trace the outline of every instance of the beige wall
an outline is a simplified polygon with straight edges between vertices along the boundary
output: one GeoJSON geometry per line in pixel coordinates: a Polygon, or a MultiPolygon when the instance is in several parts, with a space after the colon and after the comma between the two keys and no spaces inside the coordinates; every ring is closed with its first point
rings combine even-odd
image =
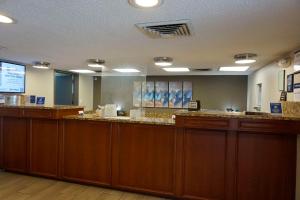
{"type": "Polygon", "coordinates": [[[46,100],[45,105],[50,106],[54,105],[54,71],[52,70],[47,70],[35,69],[31,67],[27,67],[26,70],[26,81],[25,85],[26,89],[26,95],[33,95],[42,96],[46,97],[46,100]]]}
{"type": "Polygon", "coordinates": [[[246,110],[247,104],[247,76],[153,76],[143,77],[121,76],[117,77],[113,76],[102,77],[101,83],[100,81],[94,81],[95,84],[101,84],[101,92],[98,88],[98,91],[94,91],[94,94],[101,93],[103,94],[96,96],[100,96],[102,105],[111,103],[120,104],[127,111],[132,108],[132,104],[133,82],[138,80],[141,81],[145,81],[147,78],[147,81],[191,81],[193,84],[193,99],[197,99],[201,101],[202,108],[209,109],[225,110],[225,108],[230,107],[241,110],[242,111],[246,110]]]}
{"type": "MultiPolygon", "coordinates": [[[[248,77],[248,109],[252,110],[253,107],[256,106],[256,101],[257,97],[256,92],[256,84],[262,83],[262,111],[269,112],[269,105],[270,101],[279,101],[280,96],[280,92],[278,89],[278,83],[277,76],[278,78],[278,73],[281,69],[276,62],[274,62],[257,71],[248,77]]],[[[297,149],[297,176],[296,195],[296,199],[300,199],[300,136],[298,136],[297,149]]],[[[293,66],[285,69],[286,71],[286,76],[294,72],[293,66]]],[[[293,93],[288,93],[288,100],[292,102],[294,98],[293,93]]]]}
{"type": "MultiPolygon", "coordinates": [[[[47,97],[46,98],[45,106],[50,106],[54,105],[54,70],[47,70],[35,69],[31,67],[27,67],[26,70],[26,81],[25,85],[26,89],[26,95],[34,95],[47,97]]],[[[93,108],[93,77],[84,75],[79,75],[79,105],[85,106],[86,111],[87,110],[92,110],[93,108]]]]}
{"type": "Polygon", "coordinates": [[[246,110],[247,106],[247,76],[239,76],[229,75],[223,76],[218,76],[148,76],[146,81],[191,81],[193,84],[193,100],[200,100],[202,108],[206,109],[223,110],[231,107],[235,110],[237,109],[241,111],[246,110]]]}

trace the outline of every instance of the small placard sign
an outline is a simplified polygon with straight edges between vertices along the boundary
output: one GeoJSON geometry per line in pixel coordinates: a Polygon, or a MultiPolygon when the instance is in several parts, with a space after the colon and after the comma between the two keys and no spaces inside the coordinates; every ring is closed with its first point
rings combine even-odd
{"type": "Polygon", "coordinates": [[[39,105],[44,105],[45,103],[45,97],[37,97],[36,104],[39,105]]]}
{"type": "Polygon", "coordinates": [[[280,115],[282,114],[282,104],[280,103],[270,103],[270,108],[271,114],[275,114],[280,115]]]}
{"type": "Polygon", "coordinates": [[[30,95],[29,99],[30,97],[30,104],[35,104],[36,102],[36,96],[34,95],[30,95]]]}

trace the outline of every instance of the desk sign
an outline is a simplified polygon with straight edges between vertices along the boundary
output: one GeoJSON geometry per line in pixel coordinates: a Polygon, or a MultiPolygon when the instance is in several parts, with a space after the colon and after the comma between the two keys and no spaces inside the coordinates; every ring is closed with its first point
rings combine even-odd
{"type": "Polygon", "coordinates": [[[45,97],[37,97],[36,100],[36,104],[39,105],[44,105],[45,103],[45,97]]]}
{"type": "Polygon", "coordinates": [[[188,111],[199,111],[201,109],[201,105],[199,100],[195,101],[190,101],[188,105],[188,111]]]}
{"type": "Polygon", "coordinates": [[[270,108],[271,114],[281,115],[282,113],[282,104],[280,103],[270,103],[270,108]]]}

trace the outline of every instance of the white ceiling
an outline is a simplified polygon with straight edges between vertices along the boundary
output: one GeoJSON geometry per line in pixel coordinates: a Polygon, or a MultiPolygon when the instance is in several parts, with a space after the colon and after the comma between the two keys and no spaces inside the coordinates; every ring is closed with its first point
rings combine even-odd
{"type": "Polygon", "coordinates": [[[152,60],[156,56],[169,56],[174,58],[176,66],[188,66],[194,68],[218,67],[222,65],[233,65],[233,54],[249,52],[259,54],[258,62],[252,66],[252,71],[263,66],[286,53],[300,47],[300,0],[294,0],[165,0],[161,7],[149,9],[138,9],[129,5],[127,0],[0,0],[0,12],[12,17],[18,21],[13,25],[0,24],[0,46],[7,47],[0,50],[0,58],[8,59],[26,63],[43,60],[52,63],[52,67],[60,69],[88,68],[85,61],[90,58],[101,58],[107,61],[108,70],[115,67],[132,66],[141,68],[148,74],[166,74],[160,69],[154,66],[152,60]],[[193,35],[191,37],[171,39],[152,39],[141,33],[133,24],[139,23],[174,20],[191,19],[193,35]]]}

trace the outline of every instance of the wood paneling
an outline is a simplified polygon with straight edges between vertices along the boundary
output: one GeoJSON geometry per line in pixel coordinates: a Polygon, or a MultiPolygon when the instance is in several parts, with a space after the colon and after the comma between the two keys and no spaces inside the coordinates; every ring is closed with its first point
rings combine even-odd
{"type": "Polygon", "coordinates": [[[17,108],[0,108],[0,116],[14,117],[18,117],[22,116],[22,114],[21,109],[17,108]]]}
{"type": "Polygon", "coordinates": [[[230,128],[230,120],[228,119],[221,118],[203,117],[199,121],[199,117],[187,117],[189,118],[181,117],[177,117],[176,120],[176,125],[180,127],[196,128],[203,129],[209,129],[222,130],[226,130],[230,128]]]}
{"type": "Polygon", "coordinates": [[[65,120],[64,122],[62,144],[62,177],[68,180],[71,180],[96,184],[105,185],[111,185],[111,124],[107,122],[80,121],[76,120],[65,120]]]}
{"type": "Polygon", "coordinates": [[[27,126],[26,119],[18,118],[4,118],[3,121],[3,135],[4,165],[5,169],[13,171],[22,172],[26,172],[27,170],[27,163],[28,159],[27,153],[28,155],[27,149],[28,151],[27,144],[27,126]]]}
{"type": "Polygon", "coordinates": [[[18,172],[37,174],[43,176],[59,178],[70,181],[100,185],[181,199],[210,200],[294,200],[295,196],[296,151],[296,136],[300,131],[300,122],[284,120],[262,120],[214,117],[191,117],[177,116],[176,126],[171,126],[124,123],[120,122],[61,119],[62,115],[75,114],[79,110],[29,110],[10,108],[0,108],[0,114],[2,123],[0,135],[0,168],[2,162],[5,169],[18,172]]]}
{"type": "Polygon", "coordinates": [[[296,136],[276,135],[252,134],[240,133],[238,143],[238,171],[237,184],[238,188],[237,195],[239,200],[294,200],[295,198],[296,156],[296,136]]]}
{"type": "Polygon", "coordinates": [[[113,185],[121,188],[130,189],[146,192],[169,195],[174,194],[175,184],[175,141],[176,143],[175,134],[175,128],[172,126],[146,125],[138,124],[128,124],[120,123],[118,128],[116,128],[113,141],[114,148],[113,153],[113,185]]]}
{"type": "Polygon", "coordinates": [[[271,120],[261,120],[245,119],[241,119],[243,120],[239,120],[239,131],[244,131],[251,132],[262,133],[281,134],[279,135],[286,134],[300,134],[300,130],[299,128],[300,124],[296,121],[291,121],[271,120]]]}
{"type": "Polygon", "coordinates": [[[58,124],[58,120],[44,119],[31,119],[30,122],[30,173],[51,177],[58,177],[58,148],[59,144],[58,137],[59,131],[58,124]]]}
{"type": "Polygon", "coordinates": [[[206,131],[194,129],[186,129],[184,137],[184,147],[183,180],[182,184],[183,190],[182,196],[186,198],[197,199],[218,200],[225,199],[225,179],[226,145],[226,132],[222,131],[206,131]]]}
{"type": "Polygon", "coordinates": [[[56,111],[55,110],[45,109],[24,109],[23,111],[23,115],[24,117],[37,118],[44,118],[51,119],[56,111]]]}

